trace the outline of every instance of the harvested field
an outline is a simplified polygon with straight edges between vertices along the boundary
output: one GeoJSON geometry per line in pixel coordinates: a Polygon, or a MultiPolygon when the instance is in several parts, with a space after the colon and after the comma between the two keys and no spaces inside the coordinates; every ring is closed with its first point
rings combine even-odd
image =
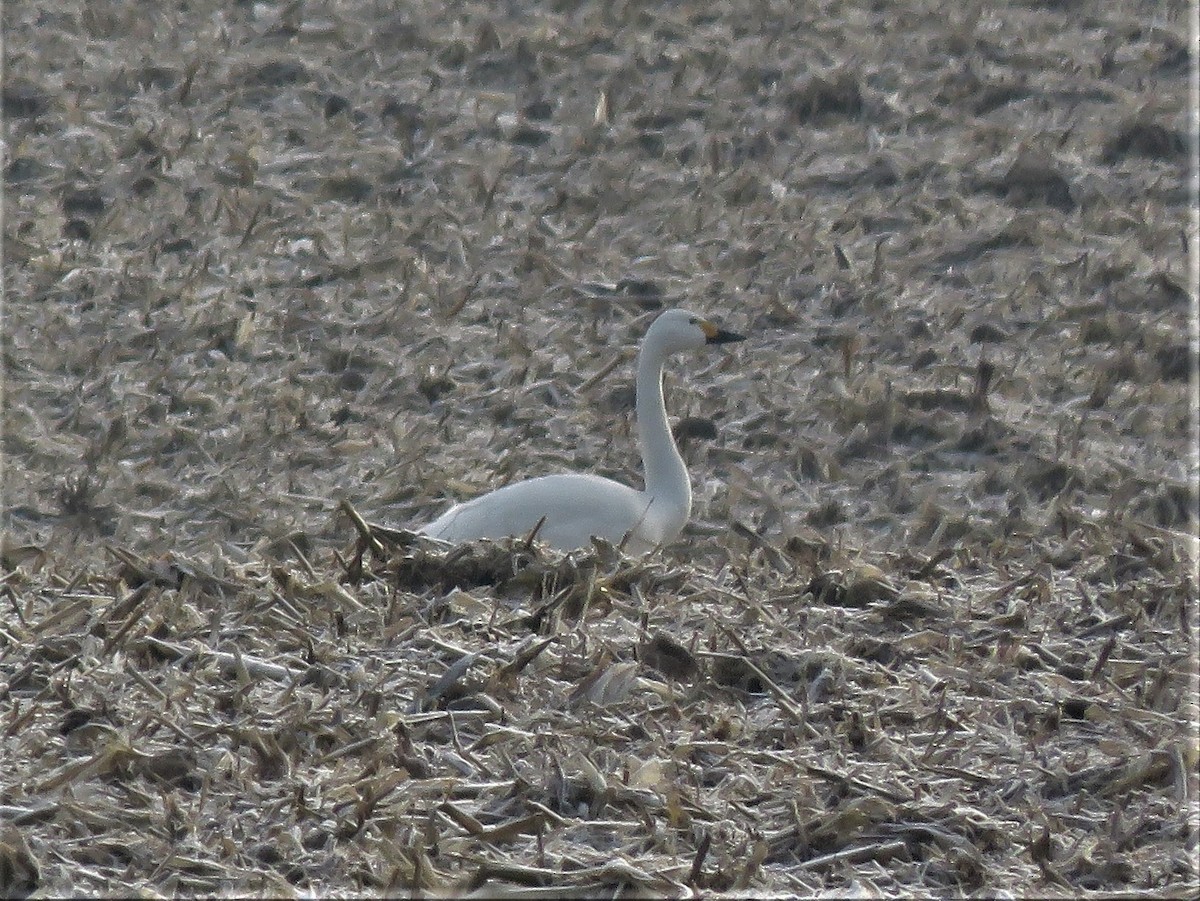
{"type": "Polygon", "coordinates": [[[639,896],[1195,895],[1200,889],[1200,699],[1198,694],[1194,35],[1187,4],[1086,0],[979,5],[752,2],[570,4],[91,2],[5,4],[3,531],[0,613],[0,894],[639,896]],[[693,521],[676,544],[641,560],[603,544],[564,558],[522,540],[447,550],[405,533],[457,500],[523,476],[580,469],[639,484],[632,412],[632,353],[655,313],[681,303],[750,337],[727,353],[680,361],[666,383],[696,493],[693,521]]]}

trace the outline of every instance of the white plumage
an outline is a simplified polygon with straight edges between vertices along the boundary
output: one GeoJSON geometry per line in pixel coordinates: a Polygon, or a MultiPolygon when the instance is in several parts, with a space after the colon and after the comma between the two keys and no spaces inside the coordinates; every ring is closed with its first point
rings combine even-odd
{"type": "Polygon", "coordinates": [[[588,546],[593,535],[624,546],[629,553],[643,554],[676,538],[691,515],[691,484],[670,430],[662,392],[662,373],[666,359],[673,354],[710,345],[743,340],[742,336],[722,329],[692,312],[676,309],[663,312],[648,329],[639,352],[636,389],[637,423],[645,473],[644,492],[593,474],[557,474],[514,483],[455,506],[419,531],[432,537],[455,543],[477,539],[527,535],[542,521],[537,538],[562,551],[588,546]]]}

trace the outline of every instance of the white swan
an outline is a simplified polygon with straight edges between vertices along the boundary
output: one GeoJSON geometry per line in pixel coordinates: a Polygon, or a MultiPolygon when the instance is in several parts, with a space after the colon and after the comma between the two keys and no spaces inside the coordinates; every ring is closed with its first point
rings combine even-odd
{"type": "Polygon", "coordinates": [[[744,339],[687,310],[676,309],[663,312],[648,329],[639,352],[636,387],[636,418],[645,474],[644,492],[593,474],[558,474],[517,482],[457,505],[420,530],[423,534],[454,543],[478,539],[528,535],[542,522],[536,538],[562,551],[586,547],[594,535],[624,546],[628,553],[643,554],[678,537],[690,515],[692,495],[688,473],[670,431],[663,398],[662,375],[666,358],[675,353],[744,339]]]}

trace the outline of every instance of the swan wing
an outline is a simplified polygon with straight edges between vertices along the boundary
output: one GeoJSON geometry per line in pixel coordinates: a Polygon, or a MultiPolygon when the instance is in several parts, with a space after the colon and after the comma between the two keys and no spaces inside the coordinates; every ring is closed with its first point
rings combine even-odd
{"type": "Polygon", "coordinates": [[[630,549],[645,544],[649,547],[670,536],[656,535],[655,520],[650,515],[650,498],[642,492],[605,478],[589,474],[559,474],[514,483],[453,507],[422,530],[426,535],[452,542],[526,535],[545,518],[537,538],[564,551],[587,546],[594,535],[619,544],[631,531],[630,549]]]}

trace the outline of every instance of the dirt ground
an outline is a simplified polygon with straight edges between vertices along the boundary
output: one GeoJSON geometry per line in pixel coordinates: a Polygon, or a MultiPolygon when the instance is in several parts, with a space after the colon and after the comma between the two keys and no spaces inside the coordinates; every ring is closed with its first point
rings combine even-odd
{"type": "Polygon", "coordinates": [[[802,3],[744,0],[686,3],[79,2],[4,5],[3,594],[0,604],[0,893],[642,895],[1195,895],[1198,881],[1197,547],[1194,12],[1186,2],[802,3]],[[730,351],[679,361],[666,386],[696,491],[694,520],[676,544],[641,562],[602,547],[563,559],[520,543],[447,553],[357,525],[418,526],[455,501],[515,478],[580,469],[639,484],[632,410],[632,352],[655,312],[683,304],[749,337],[730,351]]]}

